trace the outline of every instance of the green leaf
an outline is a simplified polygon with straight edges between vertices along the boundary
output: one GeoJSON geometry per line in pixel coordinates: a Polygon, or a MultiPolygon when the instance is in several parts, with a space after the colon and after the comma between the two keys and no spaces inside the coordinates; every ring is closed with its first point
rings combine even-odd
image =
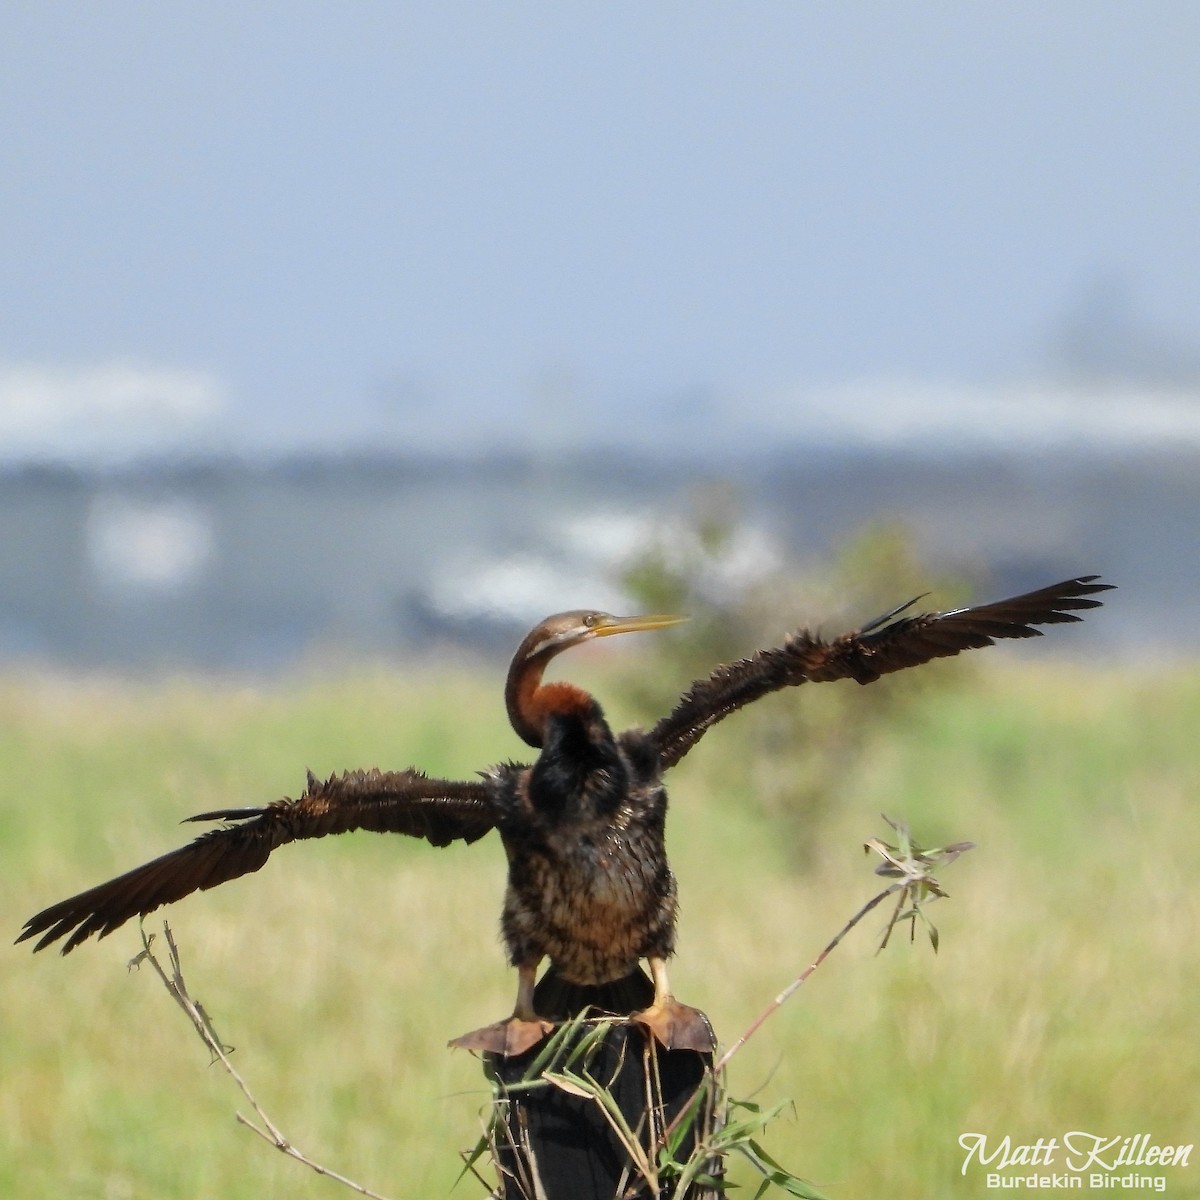
{"type": "Polygon", "coordinates": [[[599,1099],[598,1090],[577,1076],[567,1073],[545,1072],[543,1077],[546,1081],[569,1095],[585,1099],[599,1099]]]}

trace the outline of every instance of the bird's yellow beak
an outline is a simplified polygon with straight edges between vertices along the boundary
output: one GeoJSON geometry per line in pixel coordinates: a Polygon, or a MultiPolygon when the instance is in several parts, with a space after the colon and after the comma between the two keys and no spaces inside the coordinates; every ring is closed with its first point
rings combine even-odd
{"type": "Polygon", "coordinates": [[[599,637],[622,633],[654,630],[678,624],[688,620],[688,616],[671,614],[658,614],[618,617],[607,614],[597,614],[591,629],[592,636],[599,637]]]}

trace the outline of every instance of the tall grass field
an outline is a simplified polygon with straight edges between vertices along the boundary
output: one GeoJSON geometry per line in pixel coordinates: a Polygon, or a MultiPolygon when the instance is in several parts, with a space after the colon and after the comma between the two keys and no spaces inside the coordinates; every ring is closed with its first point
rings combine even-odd
{"type": "MultiPolygon", "coordinates": [[[[978,845],[939,876],[950,897],[930,907],[941,949],[900,936],[876,955],[885,910],[873,912],[730,1064],[732,1094],[791,1105],[766,1133],[766,1150],[833,1198],[915,1200],[1018,1194],[988,1188],[985,1167],[964,1164],[963,1133],[1026,1144],[1080,1130],[1110,1137],[1149,1134],[1158,1146],[1200,1142],[1200,677],[1192,670],[1122,673],[992,652],[965,687],[923,693],[844,764],[819,820],[762,803],[762,764],[732,716],[671,773],[668,838],[683,900],[675,993],[707,1011],[727,1045],[882,884],[861,843],[890,833],[879,814],[905,819],[924,844],[970,839],[978,845]]],[[[446,1040],[509,1013],[516,985],[497,936],[505,864],[497,838],[439,850],[408,839],[363,833],[283,847],[262,871],[167,909],[188,981],[260,1102],[296,1145],[325,1164],[396,1200],[485,1194],[474,1179],[456,1180],[489,1098],[478,1062],[446,1040]]],[[[460,776],[523,751],[505,724],[498,677],[367,671],[297,677],[268,685],[192,680],[152,684],[42,676],[0,682],[0,908],[11,940],[33,911],[181,844],[197,831],[176,821],[211,807],[253,805],[304,789],[304,775],[372,765],[460,776]]],[[[141,945],[134,923],[63,958],[9,946],[0,987],[0,1195],[28,1200],[331,1197],[350,1193],[273,1150],[234,1121],[246,1105],[148,967],[126,969],[141,945]]],[[[1171,1197],[1200,1196],[1200,1155],[1187,1165],[1156,1170],[1171,1197]]],[[[626,721],[615,682],[589,662],[575,674],[604,700],[615,723],[626,721]]],[[[824,703],[815,686],[763,701],[782,706],[824,703]]],[[[905,676],[875,686],[906,688],[905,676]]]]}

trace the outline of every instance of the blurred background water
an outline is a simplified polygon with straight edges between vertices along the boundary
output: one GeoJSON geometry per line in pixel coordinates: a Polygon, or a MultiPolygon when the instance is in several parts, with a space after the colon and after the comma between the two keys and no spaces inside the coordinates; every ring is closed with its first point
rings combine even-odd
{"type": "MultiPolygon", "coordinates": [[[[709,598],[714,605],[790,563],[815,572],[869,522],[901,522],[923,563],[971,577],[977,599],[1099,570],[1123,589],[1071,642],[1088,653],[1134,657],[1196,652],[1200,490],[1200,9],[1181,1],[1063,3],[1039,10],[879,3],[637,6],[232,4],[9,6],[0,58],[0,664],[277,670],[317,654],[406,656],[461,643],[499,652],[544,613],[568,606],[622,607],[628,566],[650,548],[687,540],[697,505],[719,492],[735,525],[709,598]]],[[[781,629],[829,614],[781,613],[781,629]]]]}

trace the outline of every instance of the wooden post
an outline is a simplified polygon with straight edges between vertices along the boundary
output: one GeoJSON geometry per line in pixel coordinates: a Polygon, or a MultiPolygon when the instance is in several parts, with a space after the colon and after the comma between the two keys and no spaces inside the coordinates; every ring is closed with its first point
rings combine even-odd
{"type": "MultiPolygon", "coordinates": [[[[677,1163],[687,1162],[716,1121],[711,1055],[688,1050],[665,1051],[643,1027],[620,1019],[648,1005],[653,993],[650,981],[639,969],[623,981],[594,988],[566,984],[550,970],[539,983],[535,996],[538,1012],[560,1023],[587,1014],[599,1017],[615,1012],[615,1022],[602,1028],[583,1022],[518,1057],[484,1055],[485,1069],[495,1086],[497,1108],[492,1150],[502,1183],[498,1195],[505,1200],[698,1200],[716,1193],[697,1184],[678,1194],[670,1172],[656,1182],[661,1148],[680,1126],[687,1126],[673,1156],[677,1163]],[[605,1109],[614,1104],[620,1116],[605,1109]]],[[[706,1164],[708,1174],[718,1174],[720,1165],[706,1164]]]]}

